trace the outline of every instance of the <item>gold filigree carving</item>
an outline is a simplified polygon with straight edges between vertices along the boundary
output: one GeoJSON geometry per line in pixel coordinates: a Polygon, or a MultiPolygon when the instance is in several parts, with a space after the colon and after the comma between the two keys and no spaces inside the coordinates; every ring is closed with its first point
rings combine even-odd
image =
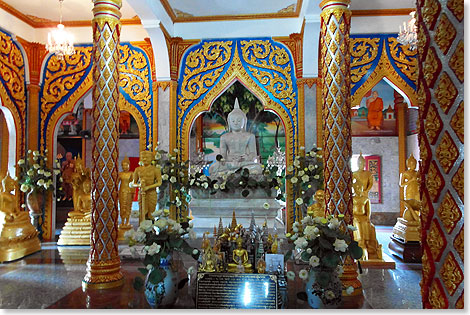
{"type": "Polygon", "coordinates": [[[120,45],[119,72],[119,85],[138,105],[144,112],[147,118],[151,118],[151,108],[152,104],[150,87],[150,83],[148,78],[150,67],[143,53],[137,50],[131,49],[129,45],[120,45]]]}
{"type": "Polygon", "coordinates": [[[435,88],[435,97],[443,110],[447,114],[455,99],[457,95],[457,90],[455,86],[452,82],[449,75],[444,71],[440,77],[436,90],[435,88]]]}
{"type": "Polygon", "coordinates": [[[426,176],[426,187],[429,193],[430,197],[433,202],[437,202],[436,201],[444,185],[442,178],[434,161],[433,161],[426,176]]]}
{"type": "Polygon", "coordinates": [[[176,17],[181,18],[185,18],[192,17],[195,15],[188,13],[187,13],[183,11],[179,10],[175,8],[173,8],[173,10],[175,13],[176,17]]]}
{"type": "Polygon", "coordinates": [[[432,256],[434,261],[439,261],[440,257],[445,246],[445,242],[441,231],[436,222],[436,220],[435,219],[432,223],[427,235],[427,243],[431,251],[432,256]]]}
{"type": "Polygon", "coordinates": [[[452,56],[449,61],[449,66],[454,72],[457,77],[462,84],[464,80],[464,44],[462,40],[458,42],[458,44],[453,55],[452,56]]]}
{"type": "Polygon", "coordinates": [[[456,307],[456,309],[464,309],[464,292],[462,289],[462,293],[461,295],[457,301],[455,305],[456,307]]]}
{"type": "Polygon", "coordinates": [[[462,22],[464,17],[464,2],[460,0],[451,0],[447,1],[447,6],[449,9],[459,21],[460,22],[462,22]]]}
{"type": "Polygon", "coordinates": [[[225,66],[230,60],[233,41],[214,41],[204,43],[202,48],[191,51],[187,56],[185,62],[185,71],[181,86],[181,94],[178,100],[178,108],[182,110],[186,109],[197,99],[203,94],[207,92],[215,83],[219,77],[225,66]]]}
{"type": "Polygon", "coordinates": [[[457,171],[452,179],[452,184],[454,188],[459,196],[462,202],[464,201],[464,162],[462,161],[457,171]]]}
{"type": "Polygon", "coordinates": [[[397,38],[391,36],[388,40],[390,54],[396,65],[406,77],[412,81],[416,81],[417,75],[417,65],[416,50],[412,50],[407,46],[399,44],[397,38]]]}
{"type": "Polygon", "coordinates": [[[430,47],[430,48],[427,52],[426,57],[423,68],[423,74],[427,84],[429,88],[433,88],[435,82],[438,76],[439,72],[438,70],[441,66],[440,62],[436,53],[434,47],[430,47]]]}
{"type": "Polygon", "coordinates": [[[354,84],[361,80],[364,75],[368,72],[372,65],[372,61],[374,61],[377,56],[378,52],[378,44],[381,38],[352,38],[350,44],[350,51],[352,59],[351,64],[351,80],[354,84]]]}
{"type": "Polygon", "coordinates": [[[440,5],[437,0],[425,0],[424,5],[422,8],[422,17],[428,29],[432,30],[438,17],[437,13],[438,13],[440,9],[440,5]]]}
{"type": "Polygon", "coordinates": [[[425,122],[425,131],[429,141],[433,144],[437,141],[439,134],[442,129],[442,122],[439,116],[436,106],[432,103],[428,111],[425,122]]]}
{"type": "Polygon", "coordinates": [[[429,279],[428,277],[429,277],[431,270],[430,262],[426,250],[423,250],[422,261],[422,267],[423,273],[422,284],[424,284],[425,286],[429,279]]]}
{"type": "Polygon", "coordinates": [[[459,155],[458,149],[447,131],[446,131],[441,141],[436,150],[436,156],[438,160],[445,172],[445,173],[449,173],[449,172],[459,155]]]}
{"type": "Polygon", "coordinates": [[[435,279],[434,280],[431,286],[429,294],[429,302],[433,309],[442,309],[446,307],[446,300],[443,293],[440,288],[438,284],[437,284],[439,280],[435,279]]]}
{"type": "Polygon", "coordinates": [[[434,38],[435,41],[443,53],[446,54],[456,36],[457,32],[455,28],[449,20],[446,14],[441,14],[441,15],[436,31],[434,38]]]}
{"type": "Polygon", "coordinates": [[[289,63],[290,59],[288,52],[284,49],[272,45],[270,41],[254,40],[247,41],[241,40],[242,59],[253,67],[247,66],[253,75],[261,84],[287,107],[290,109],[296,106],[296,94],[293,90],[293,82],[290,74],[291,68],[289,63]]]}
{"type": "Polygon", "coordinates": [[[439,206],[438,210],[438,214],[441,221],[446,229],[447,233],[450,234],[460,219],[461,217],[461,212],[458,207],[454,199],[448,190],[443,200],[439,206]]]}
{"type": "Polygon", "coordinates": [[[455,259],[453,253],[449,252],[440,271],[440,275],[445,287],[452,297],[460,284],[463,280],[463,273],[455,259]]]}
{"type": "Polygon", "coordinates": [[[462,226],[462,227],[455,239],[453,244],[463,263],[464,261],[464,226],[462,226]]]}
{"type": "Polygon", "coordinates": [[[296,7],[296,3],[294,3],[284,8],[279,10],[278,13],[291,13],[295,12],[296,7]]]}

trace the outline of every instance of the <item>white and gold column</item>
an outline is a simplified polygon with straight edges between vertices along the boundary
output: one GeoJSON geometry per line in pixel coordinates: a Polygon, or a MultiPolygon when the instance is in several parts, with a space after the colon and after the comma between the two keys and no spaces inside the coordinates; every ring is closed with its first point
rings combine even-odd
{"type": "MultiPolygon", "coordinates": [[[[351,122],[350,109],[351,105],[350,84],[350,60],[349,40],[351,13],[349,8],[350,0],[323,0],[320,4],[321,11],[320,52],[322,82],[324,135],[323,140],[324,184],[326,206],[329,213],[335,215],[343,214],[345,223],[352,224],[353,220],[352,211],[353,204],[352,193],[352,175],[350,163],[352,154],[351,141],[351,122]]],[[[345,287],[353,286],[355,290],[353,294],[362,294],[361,284],[357,277],[355,266],[352,260],[347,260],[344,265],[344,272],[342,280],[345,287]]]]}
{"type": "Polygon", "coordinates": [[[93,29],[93,79],[94,83],[93,90],[92,131],[93,137],[92,160],[92,220],[91,247],[87,267],[87,272],[83,281],[83,287],[91,289],[105,289],[121,286],[123,282],[117,241],[118,235],[118,143],[119,133],[118,129],[119,121],[118,101],[119,95],[118,85],[119,75],[118,69],[119,53],[118,49],[119,45],[121,27],[120,16],[121,0],[94,0],[93,17],[92,23],[93,29]]]}

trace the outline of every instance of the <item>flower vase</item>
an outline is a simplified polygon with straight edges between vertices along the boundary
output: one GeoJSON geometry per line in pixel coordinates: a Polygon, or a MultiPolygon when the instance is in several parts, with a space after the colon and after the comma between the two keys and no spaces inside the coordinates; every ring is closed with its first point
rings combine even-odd
{"type": "Polygon", "coordinates": [[[32,225],[37,229],[39,228],[39,218],[42,214],[43,210],[44,199],[45,197],[43,193],[41,193],[34,189],[32,189],[27,193],[26,198],[26,204],[31,220],[32,225]]]}
{"type": "Polygon", "coordinates": [[[156,283],[158,284],[153,284],[148,281],[148,277],[153,269],[149,270],[145,282],[145,296],[147,301],[152,308],[167,308],[173,306],[177,298],[178,280],[178,273],[172,270],[171,265],[171,259],[168,255],[167,258],[160,258],[160,267],[164,270],[166,274],[162,282],[156,283]]]}
{"type": "Polygon", "coordinates": [[[319,290],[320,287],[316,280],[318,278],[318,274],[322,271],[316,268],[314,268],[309,271],[309,275],[308,280],[306,284],[306,291],[308,299],[308,303],[312,308],[317,309],[332,309],[337,308],[340,306],[342,299],[342,283],[336,271],[331,271],[331,278],[324,292],[328,292],[325,296],[321,297],[314,293],[315,290],[319,290]],[[330,292],[327,291],[332,291],[332,294],[330,292]],[[332,295],[333,293],[334,297],[332,295]]]}

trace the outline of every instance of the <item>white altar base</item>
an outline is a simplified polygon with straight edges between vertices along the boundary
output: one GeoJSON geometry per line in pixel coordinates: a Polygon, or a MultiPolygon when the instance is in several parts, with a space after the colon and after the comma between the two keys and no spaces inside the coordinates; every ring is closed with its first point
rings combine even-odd
{"type": "Polygon", "coordinates": [[[248,198],[229,198],[228,194],[222,193],[217,193],[216,195],[204,196],[205,198],[199,198],[203,196],[193,196],[189,206],[191,213],[194,219],[192,220],[197,237],[202,237],[203,232],[209,232],[212,237],[215,225],[218,229],[220,217],[225,228],[231,224],[233,212],[235,209],[237,224],[241,224],[247,229],[250,225],[253,210],[255,221],[258,226],[262,226],[266,219],[269,230],[271,230],[276,226],[278,233],[282,234],[284,230],[284,219],[280,211],[281,205],[274,197],[248,196],[248,198]],[[264,208],[265,203],[269,203],[269,209],[264,208]]]}

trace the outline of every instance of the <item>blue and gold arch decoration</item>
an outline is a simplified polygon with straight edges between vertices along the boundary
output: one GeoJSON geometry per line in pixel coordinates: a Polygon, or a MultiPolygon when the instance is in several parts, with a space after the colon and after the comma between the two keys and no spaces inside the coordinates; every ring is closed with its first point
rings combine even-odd
{"type": "Polygon", "coordinates": [[[351,84],[352,106],[357,106],[365,94],[377,84],[381,79],[386,78],[407,95],[413,105],[417,106],[416,92],[417,64],[417,50],[410,50],[409,47],[398,43],[397,34],[355,34],[350,36],[351,68],[351,84]]]}
{"type": "Polygon", "coordinates": [[[26,92],[26,80],[25,57],[21,48],[11,34],[0,29],[0,96],[3,106],[7,108],[11,113],[14,119],[16,134],[16,157],[23,156],[25,148],[24,143],[25,138],[26,92]]]}
{"type": "MultiPolygon", "coordinates": [[[[52,143],[53,132],[58,120],[63,114],[72,112],[75,105],[92,87],[92,45],[81,45],[76,48],[76,53],[71,56],[66,56],[61,61],[54,55],[50,55],[46,60],[44,65],[40,95],[40,124],[39,137],[40,149],[44,149],[52,143]]],[[[128,43],[121,43],[119,50],[120,54],[119,65],[120,77],[119,88],[121,95],[119,106],[120,110],[125,110],[131,113],[136,120],[139,127],[142,148],[152,143],[153,96],[150,63],[147,54],[140,48],[128,43]]]]}
{"type": "MultiPolygon", "coordinates": [[[[286,46],[269,38],[253,38],[251,39],[219,39],[203,40],[186,51],[181,62],[178,81],[176,108],[176,148],[180,153],[181,159],[186,160],[189,156],[189,137],[192,125],[197,116],[204,112],[209,111],[212,104],[218,96],[236,80],[245,85],[252,93],[256,95],[263,105],[265,110],[273,111],[279,116],[284,125],[286,136],[286,163],[292,163],[299,146],[299,130],[298,93],[292,54],[286,46]]],[[[292,194],[288,194],[287,203],[287,223],[289,227],[299,216],[295,207],[292,194]]],[[[186,214],[178,213],[177,218],[186,214]]]]}

